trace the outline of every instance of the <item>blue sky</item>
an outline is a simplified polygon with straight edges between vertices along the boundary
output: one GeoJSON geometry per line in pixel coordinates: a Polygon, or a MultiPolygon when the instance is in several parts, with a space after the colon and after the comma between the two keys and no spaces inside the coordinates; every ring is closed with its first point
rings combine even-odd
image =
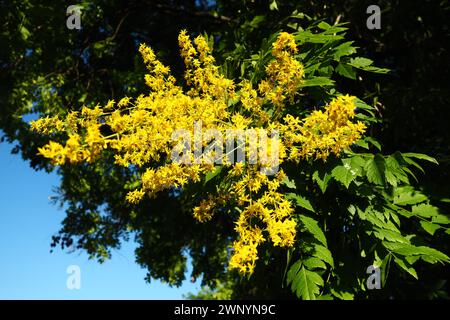
{"type": "Polygon", "coordinates": [[[0,142],[0,299],[182,299],[185,293],[198,291],[199,283],[192,284],[188,280],[179,288],[172,288],[155,280],[150,285],[144,281],[145,270],[135,263],[134,252],[135,243],[126,243],[121,250],[113,252],[113,258],[103,264],[88,259],[87,255],[81,252],[69,253],[57,250],[50,254],[51,236],[59,230],[60,223],[64,217],[64,211],[50,203],[49,196],[54,195],[52,188],[59,185],[59,177],[55,174],[48,174],[44,172],[37,172],[30,168],[27,162],[23,161],[20,155],[10,154],[13,145],[0,142]],[[81,288],[77,290],[68,290],[66,283],[69,276],[66,272],[69,265],[79,265],[81,272],[81,288]]]}

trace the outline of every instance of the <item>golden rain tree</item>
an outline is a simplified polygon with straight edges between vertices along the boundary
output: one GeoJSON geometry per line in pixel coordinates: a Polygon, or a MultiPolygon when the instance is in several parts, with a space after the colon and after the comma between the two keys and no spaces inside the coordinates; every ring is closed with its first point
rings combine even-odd
{"type": "Polygon", "coordinates": [[[355,96],[337,91],[325,64],[337,60],[342,68],[384,73],[388,70],[374,67],[369,59],[350,56],[355,52],[349,43],[339,45],[345,27],[320,23],[317,33],[305,29],[294,33],[279,32],[259,52],[241,62],[241,76],[232,78],[226,76],[229,60],[222,65],[216,64],[210,39],[201,35],[192,39],[184,29],[177,38],[185,67],[184,80],[173,77],[170,67],[163,64],[151,48],[142,43],[138,49],[148,70],[144,80],[150,91],[133,98],[127,97],[101,105],[70,112],[65,117],[45,116],[31,123],[32,130],[50,137],[51,141],[39,148],[39,154],[58,166],[101,163],[105,155],[114,155],[114,170],[128,170],[134,179],[122,201],[132,207],[147,199],[157,198],[162,191],[169,190],[182,200],[183,210],[201,224],[217,223],[216,216],[232,221],[233,233],[220,235],[228,242],[222,262],[228,272],[251,278],[257,267],[262,268],[269,263],[278,263],[284,271],[283,278],[298,297],[308,299],[321,297],[350,298],[366,291],[364,273],[368,265],[380,266],[385,285],[391,264],[413,277],[418,277],[413,265],[421,261],[432,264],[450,262],[444,253],[430,247],[420,234],[407,234],[401,230],[403,223],[417,223],[431,236],[438,230],[448,233],[448,218],[432,205],[427,197],[409,183],[415,177],[412,167],[421,168],[414,158],[434,162],[433,158],[420,154],[400,153],[381,155],[379,143],[367,133],[377,120],[374,108],[355,96]],[[360,266],[350,280],[342,270],[350,267],[350,260],[357,260],[360,266]],[[229,140],[216,139],[244,133],[223,152],[229,140]],[[234,162],[239,150],[256,157],[234,162]],[[271,252],[282,252],[288,259],[272,261],[271,252]],[[319,90],[326,95],[322,101],[316,99],[314,90],[319,90]],[[183,161],[174,158],[174,154],[179,155],[183,161]]]}

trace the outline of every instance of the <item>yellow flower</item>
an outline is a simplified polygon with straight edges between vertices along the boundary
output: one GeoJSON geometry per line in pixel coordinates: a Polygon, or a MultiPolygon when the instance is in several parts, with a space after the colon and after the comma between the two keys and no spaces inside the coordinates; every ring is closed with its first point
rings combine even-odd
{"type": "Polygon", "coordinates": [[[145,194],[145,192],[144,191],[140,189],[136,189],[127,193],[126,200],[130,203],[135,204],[140,202],[145,194]]]}
{"type": "Polygon", "coordinates": [[[273,45],[272,55],[276,58],[266,66],[266,71],[268,78],[260,83],[259,90],[268,100],[276,106],[279,107],[283,106],[284,102],[287,97],[292,101],[302,81],[304,74],[303,65],[292,56],[297,52],[297,49],[294,37],[286,32],[282,32],[273,45]]]}
{"type": "Polygon", "coordinates": [[[127,97],[125,97],[121,99],[117,105],[119,107],[123,107],[127,106],[130,102],[131,98],[127,97]]]}
{"type": "Polygon", "coordinates": [[[214,213],[214,209],[216,201],[213,197],[210,197],[210,198],[202,200],[199,205],[193,209],[193,214],[194,218],[200,222],[204,222],[208,221],[212,219],[214,213]]]}
{"type": "Polygon", "coordinates": [[[270,220],[267,228],[270,235],[272,241],[275,246],[288,247],[292,246],[294,243],[296,231],[296,222],[290,219],[287,219],[283,221],[277,220],[270,220]]]}
{"type": "Polygon", "coordinates": [[[64,128],[64,122],[57,117],[51,117],[47,116],[43,118],[39,118],[38,120],[32,121],[30,123],[31,130],[35,131],[42,134],[49,134],[57,132],[61,132],[64,128]]]}
{"type": "Polygon", "coordinates": [[[273,42],[273,47],[272,54],[277,57],[282,55],[286,52],[292,53],[293,54],[297,53],[298,50],[293,35],[286,32],[281,32],[274,43],[273,42]]]}
{"type": "Polygon", "coordinates": [[[41,148],[38,148],[38,154],[42,155],[44,157],[51,159],[53,164],[57,165],[61,165],[65,163],[65,151],[64,147],[60,144],[56,142],[52,141],[51,140],[48,144],[41,148]]]}
{"type": "Polygon", "coordinates": [[[245,274],[252,274],[256,265],[256,261],[258,260],[258,253],[257,249],[258,245],[264,241],[262,234],[262,231],[256,227],[244,233],[241,233],[241,238],[233,243],[233,253],[230,259],[229,266],[230,269],[238,269],[240,273],[245,274]]]}
{"type": "Polygon", "coordinates": [[[84,154],[80,141],[80,136],[76,134],[70,134],[65,147],[65,155],[68,160],[72,163],[76,163],[80,162],[84,160],[84,154]]]}
{"type": "Polygon", "coordinates": [[[235,163],[230,171],[230,175],[236,177],[238,177],[242,175],[244,171],[244,168],[245,164],[241,162],[236,162],[238,163],[235,163]]]}
{"type": "Polygon", "coordinates": [[[105,110],[109,110],[113,108],[115,104],[115,100],[109,100],[104,108],[105,110]]]}
{"type": "Polygon", "coordinates": [[[285,124],[281,127],[285,144],[290,147],[290,151],[289,159],[297,161],[303,158],[315,157],[317,159],[327,159],[330,154],[338,155],[361,137],[367,127],[360,121],[354,123],[350,121],[355,115],[354,110],[356,107],[354,102],[356,97],[346,95],[335,98],[326,106],[324,111],[314,111],[302,121],[290,115],[284,117],[285,124]],[[298,145],[298,147],[293,146],[298,145]]]}

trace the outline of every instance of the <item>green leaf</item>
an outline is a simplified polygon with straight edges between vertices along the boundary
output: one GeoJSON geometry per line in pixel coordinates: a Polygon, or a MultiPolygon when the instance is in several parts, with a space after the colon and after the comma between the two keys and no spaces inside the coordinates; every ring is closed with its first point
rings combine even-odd
{"type": "Polygon", "coordinates": [[[356,53],[356,49],[353,45],[353,41],[348,41],[350,42],[345,42],[341,44],[334,49],[334,54],[333,56],[336,61],[339,61],[342,56],[347,56],[356,53]]]}
{"type": "Polygon", "coordinates": [[[397,179],[394,174],[390,170],[386,170],[385,175],[386,173],[386,180],[391,186],[396,187],[397,185],[397,179]]]}
{"type": "Polygon", "coordinates": [[[387,166],[386,175],[386,179],[388,179],[388,174],[394,177],[396,181],[392,184],[395,188],[396,186],[396,182],[399,181],[409,184],[408,176],[407,175],[400,164],[400,163],[404,163],[404,160],[400,153],[395,153],[394,155],[390,155],[386,160],[386,168],[387,166]]]}
{"type": "Polygon", "coordinates": [[[408,188],[397,188],[395,192],[396,194],[394,198],[394,204],[399,205],[411,205],[419,203],[424,201],[428,199],[429,198],[425,195],[412,189],[408,188]]]}
{"type": "MultiPolygon", "coordinates": [[[[375,109],[371,106],[365,103],[365,102],[358,98],[355,99],[355,104],[357,108],[370,111],[375,109]]],[[[367,138],[369,138],[368,136],[367,138]]]]}
{"type": "Polygon", "coordinates": [[[295,181],[293,180],[291,180],[287,177],[285,177],[281,183],[287,187],[291,189],[296,189],[295,181]]]}
{"type": "Polygon", "coordinates": [[[390,242],[383,241],[383,246],[397,255],[408,256],[414,256],[419,255],[423,259],[430,263],[443,262],[450,262],[450,258],[445,254],[435,249],[429,247],[423,246],[415,246],[411,244],[390,242]]]}
{"type": "Polygon", "coordinates": [[[292,29],[296,31],[299,30],[299,26],[298,23],[288,22],[286,25],[292,29]]]}
{"type": "Polygon", "coordinates": [[[348,189],[348,188],[350,184],[353,180],[356,175],[351,174],[351,168],[347,168],[343,166],[336,166],[332,171],[332,175],[335,180],[341,183],[348,189]]]}
{"type": "Polygon", "coordinates": [[[448,216],[440,214],[438,215],[433,217],[432,220],[433,223],[446,224],[450,224],[450,220],[448,216]]]}
{"type": "Polygon", "coordinates": [[[342,160],[343,165],[335,167],[332,171],[332,175],[335,180],[341,182],[347,189],[350,184],[356,177],[361,175],[362,169],[361,169],[365,161],[359,156],[354,156],[354,157],[342,160]]]}
{"type": "Polygon", "coordinates": [[[415,205],[412,208],[412,213],[415,215],[420,216],[426,218],[428,218],[439,215],[439,209],[436,207],[429,204],[427,204],[421,203],[423,204],[415,205]]]}
{"type": "Polygon", "coordinates": [[[389,220],[385,221],[386,216],[390,215],[386,208],[385,207],[385,211],[379,211],[372,207],[367,207],[363,213],[362,210],[358,208],[358,213],[361,219],[366,220],[370,222],[374,225],[382,229],[390,230],[396,232],[396,233],[400,233],[400,232],[397,227],[393,224],[393,222],[389,220]]]}
{"type": "Polygon", "coordinates": [[[333,34],[327,34],[326,32],[320,33],[312,33],[312,32],[308,30],[304,30],[296,33],[294,35],[295,40],[300,42],[300,44],[309,43],[326,43],[332,41],[340,40],[343,39],[343,35],[333,34]]]}
{"type": "Polygon", "coordinates": [[[434,158],[424,154],[416,153],[402,153],[402,154],[404,157],[415,158],[428,161],[433,163],[438,164],[438,161],[434,158]]]}
{"type": "Polygon", "coordinates": [[[331,25],[323,21],[316,26],[319,28],[326,31],[322,34],[334,34],[342,32],[348,30],[348,28],[347,27],[343,27],[344,23],[333,25],[331,25]]]}
{"type": "Polygon", "coordinates": [[[403,171],[409,174],[414,178],[417,183],[418,181],[418,180],[412,171],[407,167],[403,167],[403,169],[402,167],[403,171]]]}
{"type": "Polygon", "coordinates": [[[370,143],[374,146],[380,151],[381,151],[381,144],[375,139],[371,137],[366,137],[364,140],[370,143]]]}
{"type": "Polygon", "coordinates": [[[317,171],[316,170],[313,174],[312,179],[317,183],[323,194],[326,191],[328,184],[332,177],[330,174],[326,173],[323,174],[323,178],[320,178],[319,172],[317,171]]]}
{"type": "Polygon", "coordinates": [[[386,283],[388,277],[390,264],[391,258],[392,257],[391,253],[388,253],[381,262],[380,266],[381,274],[382,286],[384,287],[386,283]]]}
{"type": "Polygon", "coordinates": [[[85,99],[86,101],[87,95],[86,93],[83,93],[78,100],[78,102],[83,103],[84,103],[85,99]]]}
{"type": "Polygon", "coordinates": [[[315,211],[309,200],[301,196],[294,193],[290,193],[286,195],[287,198],[295,201],[296,205],[304,208],[312,212],[316,212],[315,211]]]}
{"type": "Polygon", "coordinates": [[[359,146],[363,148],[368,150],[369,149],[369,145],[368,145],[367,141],[363,140],[359,139],[361,140],[358,140],[355,142],[354,143],[359,146]]]}
{"type": "Polygon", "coordinates": [[[301,83],[300,87],[304,87],[323,86],[334,86],[334,81],[329,78],[325,77],[312,77],[314,78],[306,79],[301,83]]]}
{"type": "Polygon", "coordinates": [[[450,262],[450,258],[445,254],[440,251],[433,248],[428,247],[424,246],[419,246],[415,248],[419,253],[421,256],[421,258],[425,260],[424,258],[426,258],[423,256],[427,256],[428,258],[432,258],[434,261],[426,261],[430,263],[441,262],[449,263],[450,262]]]}
{"type": "Polygon", "coordinates": [[[288,272],[287,275],[287,284],[292,283],[296,276],[303,264],[303,262],[302,260],[298,260],[290,267],[288,272]]]}
{"type": "Polygon", "coordinates": [[[413,255],[418,253],[415,250],[416,246],[409,244],[390,242],[384,241],[382,243],[384,247],[388,249],[390,251],[404,255],[413,255]]]}
{"type": "Polygon", "coordinates": [[[310,257],[305,260],[303,260],[303,264],[306,265],[304,266],[310,270],[319,269],[326,269],[326,265],[322,260],[315,257],[310,257]]]}
{"type": "Polygon", "coordinates": [[[333,296],[329,294],[325,294],[327,295],[322,295],[317,297],[316,299],[319,300],[334,300],[333,296]]]}
{"type": "Polygon", "coordinates": [[[432,235],[434,235],[434,234],[437,230],[441,228],[439,225],[431,222],[425,221],[420,221],[420,223],[423,229],[428,233],[432,235]]]}
{"type": "Polygon", "coordinates": [[[374,67],[376,66],[372,66],[373,61],[369,59],[361,57],[355,57],[357,58],[353,58],[347,63],[350,65],[365,71],[384,74],[389,72],[390,70],[389,69],[374,67]]]}
{"type": "Polygon", "coordinates": [[[389,184],[395,187],[397,186],[397,179],[394,174],[390,170],[386,170],[385,174],[386,180],[389,184]]]}
{"type": "Polygon", "coordinates": [[[218,175],[222,170],[222,166],[216,166],[214,170],[209,172],[205,175],[205,179],[204,182],[205,184],[218,175]]]}
{"type": "Polygon", "coordinates": [[[410,263],[404,259],[402,259],[395,257],[394,260],[396,264],[406,271],[416,279],[418,279],[417,273],[410,263]]]}
{"type": "Polygon", "coordinates": [[[385,162],[384,158],[380,155],[376,154],[373,159],[369,160],[366,164],[365,168],[368,181],[375,184],[380,185],[385,185],[385,162]]]}
{"type": "Polygon", "coordinates": [[[294,279],[293,279],[291,287],[298,297],[307,300],[315,300],[320,293],[320,286],[323,286],[324,282],[320,275],[315,272],[309,270],[302,266],[297,274],[296,274],[294,279]]]}
{"type": "Polygon", "coordinates": [[[271,11],[276,10],[278,11],[278,8],[276,0],[273,0],[270,5],[269,8],[271,11]]]}
{"type": "Polygon", "coordinates": [[[367,58],[361,57],[357,57],[350,59],[349,64],[350,64],[358,68],[361,68],[366,67],[372,64],[373,62],[373,61],[367,58]]]}
{"type": "MultiPolygon", "coordinates": [[[[409,182],[406,174],[401,167],[398,162],[396,157],[400,156],[397,153],[394,157],[394,155],[389,156],[386,160],[386,169],[385,173],[386,181],[390,184],[395,187],[397,187],[397,182],[400,181],[407,183],[409,182]]],[[[399,158],[400,160],[403,158],[399,158]]]]}
{"type": "Polygon", "coordinates": [[[373,116],[368,116],[364,114],[360,113],[357,113],[355,117],[355,118],[364,122],[371,122],[375,123],[380,121],[375,117],[373,116]]]}
{"type": "Polygon", "coordinates": [[[27,40],[31,34],[30,32],[25,26],[21,26],[20,28],[20,32],[23,40],[27,40]]]}
{"type": "Polygon", "coordinates": [[[421,166],[416,162],[410,158],[406,157],[403,157],[406,163],[407,163],[414,166],[419,169],[422,173],[426,173],[425,172],[421,166]]]}
{"type": "Polygon", "coordinates": [[[310,217],[302,215],[300,215],[300,219],[303,225],[307,230],[309,232],[313,235],[315,239],[316,239],[322,244],[326,247],[327,243],[325,235],[319,225],[317,221],[310,217]]]}
{"type": "Polygon", "coordinates": [[[374,229],[374,233],[379,239],[383,240],[385,239],[393,242],[408,243],[410,242],[402,235],[398,232],[393,231],[391,230],[383,229],[376,227],[374,229]]]}
{"type": "Polygon", "coordinates": [[[265,19],[265,16],[263,15],[258,15],[254,17],[250,23],[250,26],[253,28],[257,28],[261,22],[262,23],[265,19]]]}
{"type": "Polygon", "coordinates": [[[356,73],[353,68],[353,67],[349,65],[344,63],[340,63],[336,68],[336,72],[341,75],[348,78],[355,80],[356,78],[356,73]]]}
{"type": "Polygon", "coordinates": [[[354,294],[349,292],[341,291],[337,291],[333,289],[330,290],[330,291],[332,295],[339,299],[344,300],[353,300],[354,298],[354,294]]]}
{"type": "Polygon", "coordinates": [[[332,255],[330,251],[325,247],[321,245],[315,245],[314,247],[315,251],[313,255],[318,258],[329,264],[333,269],[334,267],[334,263],[332,255]]]}
{"type": "Polygon", "coordinates": [[[332,26],[330,25],[324,21],[322,21],[316,26],[319,28],[323,30],[327,30],[332,26]]]}
{"type": "Polygon", "coordinates": [[[133,190],[141,186],[142,182],[143,181],[136,179],[132,179],[134,180],[128,181],[129,182],[125,183],[124,188],[128,190],[133,190]]]}
{"type": "Polygon", "coordinates": [[[354,216],[356,212],[356,208],[355,206],[351,204],[352,205],[349,205],[347,209],[348,211],[351,215],[352,216],[354,216]]]}
{"type": "Polygon", "coordinates": [[[373,66],[366,66],[368,67],[359,68],[365,71],[370,72],[382,74],[385,74],[390,72],[390,70],[386,68],[381,68],[373,66]]]}
{"type": "Polygon", "coordinates": [[[304,68],[304,71],[306,75],[313,74],[320,68],[321,64],[322,63],[314,63],[316,64],[308,65],[308,66],[304,68]]]}

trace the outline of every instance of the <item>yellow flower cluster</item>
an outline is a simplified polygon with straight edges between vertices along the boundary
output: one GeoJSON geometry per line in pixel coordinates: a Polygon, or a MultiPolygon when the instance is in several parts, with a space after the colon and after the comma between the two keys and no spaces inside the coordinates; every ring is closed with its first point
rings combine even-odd
{"type": "Polygon", "coordinates": [[[228,267],[237,269],[242,273],[252,274],[258,257],[258,245],[269,239],[274,246],[289,247],[294,244],[296,233],[296,224],[292,217],[294,210],[290,203],[280,191],[280,183],[286,178],[282,168],[273,176],[265,175],[263,169],[281,165],[285,161],[296,161],[311,157],[326,159],[330,153],[338,154],[361,136],[365,129],[363,124],[349,121],[354,117],[354,101],[352,97],[346,96],[336,98],[322,111],[316,111],[302,120],[289,114],[285,104],[292,101],[301,84],[304,73],[302,64],[294,58],[298,50],[293,36],[285,32],[281,33],[273,45],[272,54],[274,58],[266,67],[267,77],[254,85],[250,80],[244,80],[237,84],[220,74],[207,41],[204,37],[199,36],[192,42],[186,31],[181,31],[178,40],[186,68],[185,79],[189,89],[185,91],[170,73],[170,69],[159,61],[151,48],[141,44],[139,50],[148,69],[145,80],[151,92],[133,99],[124,96],[118,103],[111,99],[104,107],[97,106],[93,108],[83,107],[81,112],[71,112],[63,119],[45,117],[31,123],[31,127],[36,131],[45,134],[64,131],[68,136],[65,145],[52,141],[38,150],[41,155],[52,160],[55,165],[100,160],[104,149],[114,150],[116,165],[136,168],[141,174],[139,187],[129,192],[126,197],[128,202],[136,204],[146,196],[154,196],[160,191],[170,188],[182,188],[188,184],[198,182],[218,164],[224,168],[223,183],[216,184],[216,189],[192,209],[194,218],[201,222],[209,221],[220,208],[230,208],[230,215],[239,212],[235,229],[240,236],[233,244],[233,252],[228,267]],[[225,137],[232,130],[244,131],[260,138],[247,143],[248,136],[225,154],[217,154],[214,150],[201,155],[190,152],[189,147],[195,145],[211,150],[227,142],[216,140],[211,144],[211,136],[199,136],[196,130],[197,123],[203,131],[211,129],[225,137]],[[240,146],[246,153],[255,156],[246,162],[233,163],[232,158],[240,146]],[[181,128],[188,135],[186,151],[176,138],[181,128]],[[175,151],[183,154],[184,162],[175,162],[171,157],[175,151]],[[280,136],[267,137],[267,131],[279,130],[280,136]],[[207,157],[212,158],[214,163],[198,161],[207,157]]]}
{"type": "Polygon", "coordinates": [[[39,133],[45,134],[49,134],[62,131],[64,128],[64,122],[62,121],[57,117],[51,117],[47,116],[45,117],[37,119],[39,120],[33,121],[31,123],[31,128],[35,131],[39,133]]]}
{"type": "Polygon", "coordinates": [[[209,195],[208,199],[203,199],[198,206],[193,209],[193,212],[194,218],[200,222],[205,222],[211,220],[213,216],[215,210],[216,200],[214,197],[210,196],[209,195]]]}
{"type": "Polygon", "coordinates": [[[218,67],[214,64],[215,60],[211,53],[211,50],[206,40],[203,36],[196,37],[194,41],[196,47],[195,49],[186,31],[182,31],[178,38],[181,51],[181,56],[183,57],[186,67],[185,77],[187,84],[193,86],[189,93],[191,95],[198,95],[209,96],[218,99],[223,99],[232,98],[235,96],[234,89],[234,81],[227,79],[219,73],[218,67]]]}
{"type": "Polygon", "coordinates": [[[273,44],[272,55],[276,58],[268,64],[266,68],[268,79],[260,82],[259,87],[260,92],[276,106],[281,107],[287,97],[292,101],[295,93],[297,92],[302,80],[304,73],[303,65],[292,56],[298,51],[295,41],[292,35],[283,31],[273,44]]]}
{"type": "Polygon", "coordinates": [[[99,156],[101,151],[106,148],[109,141],[104,138],[100,131],[101,123],[98,122],[103,111],[98,105],[92,109],[83,106],[80,119],[77,112],[70,112],[66,117],[64,121],[56,117],[45,117],[31,122],[31,129],[39,133],[48,134],[65,131],[67,132],[68,138],[64,146],[57,142],[51,141],[46,145],[38,149],[40,155],[50,159],[54,165],[62,165],[67,162],[72,163],[78,163],[84,161],[90,162],[99,156]],[[80,130],[85,135],[80,135],[80,130]]]}
{"type": "Polygon", "coordinates": [[[183,186],[190,181],[192,182],[196,182],[200,181],[201,174],[211,170],[211,165],[183,165],[174,163],[170,163],[157,169],[149,168],[142,174],[142,188],[151,196],[162,190],[172,187],[178,188],[183,186]]]}
{"type": "Polygon", "coordinates": [[[145,195],[145,192],[141,189],[136,189],[127,193],[126,199],[127,201],[133,204],[136,204],[140,202],[145,195]]]}
{"type": "Polygon", "coordinates": [[[234,252],[230,260],[229,266],[238,270],[242,273],[252,274],[258,258],[257,251],[258,245],[266,240],[261,228],[255,224],[255,220],[263,222],[269,237],[274,246],[289,247],[294,244],[296,232],[296,223],[291,217],[294,211],[290,202],[285,198],[283,194],[277,191],[281,181],[286,177],[282,170],[277,173],[273,180],[249,167],[246,174],[240,180],[233,184],[231,194],[237,198],[238,204],[244,208],[240,213],[235,229],[239,234],[239,239],[233,243],[234,252]]]}
{"type": "Polygon", "coordinates": [[[346,95],[335,98],[325,107],[325,111],[317,110],[303,120],[288,114],[284,117],[285,124],[281,125],[281,131],[283,132],[285,144],[289,148],[290,152],[288,159],[293,160],[314,157],[317,159],[327,159],[330,154],[338,155],[361,137],[367,127],[360,121],[354,123],[350,121],[355,115],[355,97],[346,95]]]}

